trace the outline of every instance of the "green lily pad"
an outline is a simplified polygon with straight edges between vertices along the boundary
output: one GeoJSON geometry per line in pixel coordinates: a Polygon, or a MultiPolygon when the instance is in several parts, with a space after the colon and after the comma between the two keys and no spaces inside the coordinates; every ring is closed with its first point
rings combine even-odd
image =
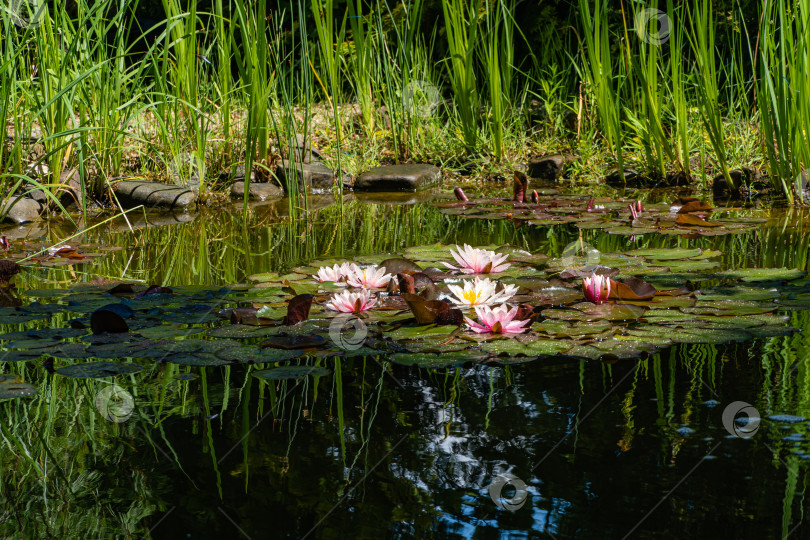
{"type": "Polygon", "coordinates": [[[780,268],[743,268],[735,270],[729,270],[715,274],[717,277],[723,279],[741,279],[746,282],[788,281],[800,278],[804,276],[806,272],[796,269],[780,268]]]}
{"type": "Polygon", "coordinates": [[[61,342],[54,340],[26,339],[25,340],[13,341],[4,346],[11,349],[22,349],[26,350],[39,349],[46,349],[52,347],[59,346],[61,342]]]}
{"type": "Polygon", "coordinates": [[[93,357],[107,359],[114,359],[131,357],[138,358],[154,358],[159,352],[155,347],[155,342],[147,340],[144,341],[102,344],[95,344],[88,347],[87,352],[93,357]]]}
{"type": "Polygon", "coordinates": [[[201,327],[195,328],[189,328],[179,325],[160,325],[162,326],[146,327],[148,328],[139,329],[137,333],[147,339],[166,339],[182,337],[187,337],[203,333],[206,329],[201,327]]]}
{"type": "Polygon", "coordinates": [[[136,364],[116,362],[92,362],[94,363],[73,364],[75,365],[65,366],[55,370],[60,375],[73,378],[88,378],[95,379],[115,376],[132,374],[140,372],[143,368],[136,364]]]}
{"type": "Polygon", "coordinates": [[[403,326],[395,330],[386,333],[385,336],[396,341],[408,339],[421,339],[438,336],[443,337],[448,337],[460,327],[449,325],[436,326],[428,325],[426,326],[403,326]]]}
{"type": "Polygon", "coordinates": [[[51,314],[46,314],[20,311],[15,308],[0,308],[0,324],[7,325],[11,325],[49,318],[51,314]]]}
{"type": "Polygon", "coordinates": [[[24,331],[13,332],[0,335],[0,339],[7,340],[17,340],[38,339],[59,340],[78,337],[87,334],[87,330],[83,329],[65,328],[43,328],[41,329],[32,329],[24,331]]]}
{"type": "Polygon", "coordinates": [[[168,354],[160,358],[159,360],[179,365],[207,367],[213,367],[227,365],[233,363],[210,352],[203,352],[185,353],[179,352],[172,354],[168,354]]]}
{"type": "Polygon", "coordinates": [[[574,343],[561,340],[541,339],[534,340],[530,343],[522,343],[516,339],[500,339],[488,341],[480,345],[481,349],[495,356],[503,355],[514,356],[520,355],[534,357],[540,356],[561,354],[571,349],[574,343]]]}
{"type": "Polygon", "coordinates": [[[274,328],[268,328],[236,324],[231,324],[209,329],[206,333],[207,336],[216,338],[229,339],[240,339],[261,338],[276,334],[277,330],[274,328]]]}
{"type": "Polygon", "coordinates": [[[293,350],[275,349],[269,348],[263,349],[253,346],[239,346],[225,349],[218,352],[217,356],[230,362],[236,362],[244,364],[267,363],[290,360],[299,357],[304,354],[302,350],[293,350]]]}
{"type": "Polygon", "coordinates": [[[329,369],[318,366],[312,366],[302,365],[300,366],[282,366],[253,372],[253,376],[263,379],[274,380],[280,380],[297,379],[308,375],[317,376],[324,376],[332,373],[329,369]]]}
{"type": "Polygon", "coordinates": [[[26,397],[32,397],[38,394],[37,389],[28,383],[20,382],[0,382],[0,399],[14,399],[26,397]]]}
{"type": "Polygon", "coordinates": [[[664,261],[690,259],[700,255],[704,252],[698,248],[655,248],[653,249],[639,249],[625,252],[626,255],[640,256],[658,261],[664,261]]]}
{"type": "Polygon", "coordinates": [[[440,354],[422,353],[399,353],[391,355],[390,358],[394,363],[407,366],[416,366],[424,368],[444,368],[464,364],[468,362],[479,362],[488,358],[487,354],[471,351],[461,351],[440,354]]]}
{"type": "Polygon", "coordinates": [[[35,360],[41,357],[44,351],[35,350],[31,351],[27,350],[18,350],[16,351],[0,351],[0,362],[13,362],[20,361],[35,360]]]}
{"type": "Polygon", "coordinates": [[[22,292],[26,296],[42,298],[60,298],[72,292],[68,289],[63,289],[55,288],[53,289],[35,289],[22,292]]]}

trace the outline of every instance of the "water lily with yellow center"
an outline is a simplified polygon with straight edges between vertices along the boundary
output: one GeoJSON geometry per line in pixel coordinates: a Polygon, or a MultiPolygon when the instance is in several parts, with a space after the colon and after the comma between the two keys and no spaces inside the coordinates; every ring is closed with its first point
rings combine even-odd
{"type": "Polygon", "coordinates": [[[347,278],[348,284],[353,287],[374,288],[378,288],[385,287],[392,278],[391,274],[386,273],[384,268],[368,267],[370,268],[360,268],[355,265],[351,274],[347,278]]]}
{"type": "Polygon", "coordinates": [[[520,334],[527,330],[525,326],[531,322],[529,319],[521,320],[514,320],[518,312],[518,307],[514,307],[510,310],[506,304],[493,308],[486,306],[476,306],[475,311],[479,319],[483,324],[478,323],[469,318],[465,317],[465,321],[472,331],[478,333],[511,334],[520,334]]]}
{"type": "Polygon", "coordinates": [[[458,305],[471,307],[485,305],[490,305],[504,303],[516,294],[518,288],[514,285],[505,285],[501,291],[495,291],[498,285],[498,281],[492,281],[488,278],[481,279],[477,277],[472,280],[465,280],[463,288],[459,286],[450,284],[448,287],[452,294],[451,300],[458,305]]]}
{"type": "Polygon", "coordinates": [[[457,251],[450,250],[451,254],[460,266],[456,267],[448,263],[442,263],[452,270],[457,270],[467,274],[481,274],[501,272],[509,268],[510,264],[502,264],[507,258],[509,254],[498,254],[493,251],[476,248],[464,244],[463,248],[457,247],[457,251]]]}

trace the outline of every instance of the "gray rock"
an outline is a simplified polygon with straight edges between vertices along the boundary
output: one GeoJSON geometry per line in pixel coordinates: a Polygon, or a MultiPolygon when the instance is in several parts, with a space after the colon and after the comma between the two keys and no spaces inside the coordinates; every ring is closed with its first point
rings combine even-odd
{"type": "Polygon", "coordinates": [[[527,173],[529,177],[547,180],[556,180],[562,177],[567,165],[573,160],[572,156],[566,155],[556,154],[554,155],[548,155],[534,158],[529,161],[527,173]]]}
{"type": "Polygon", "coordinates": [[[113,189],[118,200],[124,208],[131,208],[142,205],[147,209],[154,208],[176,210],[193,208],[196,204],[197,194],[190,189],[148,181],[134,180],[124,180],[118,182],[113,189]]]}
{"type": "MultiPolygon", "coordinates": [[[[59,186],[54,193],[60,203],[65,207],[75,204],[80,207],[81,203],[81,186],[80,177],[78,169],[70,169],[62,171],[60,178],[59,186]]],[[[30,183],[26,183],[21,187],[20,194],[40,202],[43,206],[47,206],[52,203],[53,198],[46,194],[45,189],[41,189],[30,183]]]]}
{"type": "Polygon", "coordinates": [[[296,137],[297,144],[296,149],[296,156],[304,162],[302,163],[312,163],[321,162],[322,156],[317,149],[313,147],[311,139],[306,141],[303,134],[297,134],[296,137]]]}
{"type": "MultiPolygon", "coordinates": [[[[245,175],[245,165],[244,163],[231,166],[229,170],[222,171],[219,175],[219,180],[224,183],[230,180],[234,182],[240,182],[244,181],[245,175]]],[[[256,167],[252,168],[250,176],[250,181],[252,182],[257,180],[256,173],[256,167]]]]}
{"type": "MultiPolygon", "coordinates": [[[[264,200],[283,197],[284,193],[280,187],[270,183],[249,182],[249,200],[266,201],[264,200]]],[[[240,199],[244,198],[244,180],[240,181],[236,181],[232,184],[230,192],[232,197],[240,199]]]]}
{"type": "MultiPolygon", "coordinates": [[[[295,165],[289,168],[282,165],[276,170],[276,175],[281,185],[288,191],[287,186],[293,182],[297,177],[299,191],[303,191],[305,185],[315,192],[320,192],[331,190],[336,184],[336,176],[334,171],[321,163],[304,163],[295,165]]],[[[343,175],[343,187],[351,187],[351,177],[348,175],[343,175]]]]}
{"type": "Polygon", "coordinates": [[[373,168],[361,174],[354,186],[355,191],[369,191],[412,192],[431,186],[438,182],[441,173],[438,167],[425,164],[400,164],[373,168]]]}
{"type": "Polygon", "coordinates": [[[615,187],[622,187],[626,186],[631,187],[636,187],[642,185],[646,180],[634,170],[629,168],[624,168],[624,176],[621,175],[618,170],[612,170],[605,179],[605,182],[609,185],[615,187]]]}
{"type": "Polygon", "coordinates": [[[7,222],[20,224],[40,220],[40,214],[44,208],[40,202],[29,197],[23,196],[14,196],[7,201],[0,210],[3,221],[7,222]]]}

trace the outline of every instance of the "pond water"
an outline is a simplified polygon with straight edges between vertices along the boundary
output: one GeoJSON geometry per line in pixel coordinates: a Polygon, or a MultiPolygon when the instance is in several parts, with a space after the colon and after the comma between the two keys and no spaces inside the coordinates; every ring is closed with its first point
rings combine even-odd
{"type": "MultiPolygon", "coordinates": [[[[132,412],[118,422],[104,419],[95,404],[112,379],[70,379],[49,374],[40,361],[0,362],[0,374],[17,374],[40,391],[32,398],[0,401],[3,416],[0,536],[12,538],[557,538],[810,538],[807,487],[810,476],[810,317],[806,311],[786,311],[797,333],[725,344],[679,344],[645,358],[607,361],[548,359],[503,365],[472,363],[435,370],[391,364],[384,355],[322,359],[328,374],[267,382],[251,375],[256,366],[193,367],[134,360],[144,370],[114,380],[133,397],[132,412]],[[757,432],[728,431],[723,412],[736,401],[752,406],[749,417],[762,417],[757,432]]],[[[261,205],[247,220],[236,210],[204,211],[189,222],[129,230],[118,220],[90,231],[82,242],[125,247],[86,265],[26,270],[15,278],[18,291],[69,287],[97,276],[162,285],[230,285],[260,272],[284,272],[315,259],[401,252],[404,248],[432,243],[509,244],[556,257],[580,235],[574,226],[538,227],[444,215],[428,204],[370,204],[346,198],[342,209],[324,205],[304,220],[286,221],[282,205],[261,205]]],[[[593,230],[582,231],[585,241],[605,253],[637,248],[688,247],[722,250],[722,268],[769,267],[807,268],[809,213],[801,209],[763,211],[769,220],[750,233],[692,239],[651,234],[631,238],[593,230]]],[[[32,237],[50,242],[73,234],[69,222],[32,227],[32,237]]],[[[65,327],[69,316],[59,313],[23,327],[65,327]]],[[[2,325],[2,333],[20,329],[21,325],[2,325]]],[[[56,359],[56,367],[82,362],[56,359]]]]}

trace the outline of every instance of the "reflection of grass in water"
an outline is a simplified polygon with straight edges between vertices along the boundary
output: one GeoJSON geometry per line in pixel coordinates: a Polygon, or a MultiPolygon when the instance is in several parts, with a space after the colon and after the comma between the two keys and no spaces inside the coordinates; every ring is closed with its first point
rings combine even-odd
{"type": "MultiPolygon", "coordinates": [[[[1,402],[5,451],[0,459],[5,472],[2,503],[12,514],[4,526],[15,532],[21,523],[25,537],[68,536],[83,527],[89,537],[106,537],[110,531],[143,532],[144,522],[167,510],[165,493],[188,452],[176,451],[179,422],[194,424],[194,439],[204,443],[221,497],[229,476],[242,476],[248,490],[251,468],[255,477],[273,466],[259,461],[258,455],[266,453],[292,464],[307,420],[326,406],[336,421],[321,439],[324,446],[341,449],[332,460],[327,490],[344,483],[347,462],[358,472],[358,463],[370,457],[371,425],[380,407],[394,408],[395,399],[386,405],[379,366],[369,359],[320,360],[316,362],[336,368],[333,376],[305,380],[297,389],[293,380],[276,385],[252,379],[252,366],[243,370],[227,367],[209,370],[199,382],[176,382],[172,376],[192,369],[169,364],[148,366],[144,373],[115,381],[136,396],[136,415],[123,425],[103,421],[92,403],[101,383],[53,377],[50,383],[42,368],[26,363],[0,365],[0,371],[18,373],[38,387],[41,398],[1,402]],[[266,426],[281,425],[283,438],[244,437],[267,412],[266,426]],[[241,462],[232,455],[220,466],[219,459],[241,438],[241,462]],[[226,413],[234,414],[234,423],[226,422],[226,413]]],[[[308,221],[274,223],[254,214],[245,228],[239,215],[217,213],[177,227],[148,229],[134,233],[100,233],[90,241],[137,242],[135,250],[114,253],[83,269],[111,276],[125,275],[170,284],[236,282],[249,273],[290,268],[317,256],[349,257],[356,253],[379,253],[432,242],[510,243],[556,255],[578,235],[573,228],[540,229],[527,227],[515,230],[512,223],[451,219],[426,206],[382,207],[348,203],[342,220],[334,207],[315,212],[308,221]]],[[[810,417],[810,370],[805,333],[730,346],[682,345],[650,358],[623,391],[624,445],[645,427],[634,415],[644,384],[651,385],[656,399],[663,453],[678,453],[682,441],[672,428],[694,419],[707,399],[717,399],[723,404],[739,397],[722,387],[730,382],[729,356],[762,355],[763,375],[756,404],[764,416],[788,411],[810,417]],[[704,382],[722,397],[714,398],[704,382]]],[[[780,223],[758,235],[738,235],[693,241],[675,237],[643,236],[634,244],[625,237],[585,232],[585,239],[606,253],[636,247],[697,246],[724,250],[725,261],[735,265],[806,266],[807,253],[802,214],[786,214],[780,223]]],[[[771,441],[763,428],[755,444],[768,443],[787,462],[783,520],[785,528],[791,523],[799,483],[807,480],[799,459],[779,436],[771,441]]],[[[458,369],[446,378],[440,371],[430,378],[434,385],[447,388],[446,402],[460,423],[466,421],[463,395],[467,385],[458,369]]],[[[57,287],[88,279],[67,269],[54,269],[35,276],[31,271],[19,277],[20,288],[43,286],[42,276],[48,276],[57,287]]],[[[797,312],[790,314],[793,327],[810,329],[810,314],[797,312]]],[[[52,326],[65,326],[72,316],[63,312],[50,319],[52,326]]],[[[490,378],[489,399],[502,379],[490,378]]],[[[617,380],[606,365],[605,376],[617,380]]],[[[798,449],[810,453],[805,440],[798,449]]]]}

